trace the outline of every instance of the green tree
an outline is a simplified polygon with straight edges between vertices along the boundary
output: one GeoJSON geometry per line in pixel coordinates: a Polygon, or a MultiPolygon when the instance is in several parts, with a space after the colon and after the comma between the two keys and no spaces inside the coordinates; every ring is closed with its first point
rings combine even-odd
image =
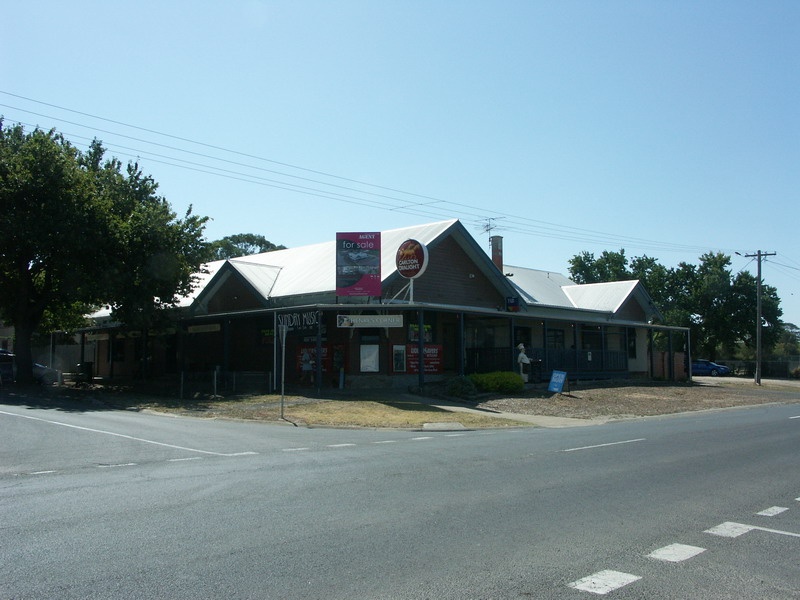
{"type": "Polygon", "coordinates": [[[104,150],[99,142],[94,142],[86,153],[81,153],[55,130],[25,132],[22,126],[4,127],[0,121],[0,319],[14,326],[19,380],[32,380],[31,338],[43,322],[56,329],[73,323],[93,306],[110,305],[119,319],[141,325],[158,309],[171,306],[191,287],[192,275],[208,257],[207,246],[201,235],[206,219],[187,214],[183,220],[177,220],[164,199],[155,195],[156,183],[143,176],[136,165],[129,165],[125,175],[118,160],[103,161],[104,150]]]}
{"type": "Polygon", "coordinates": [[[630,262],[630,279],[634,279],[639,280],[650,294],[657,306],[662,308],[671,304],[673,299],[670,295],[670,285],[671,273],[667,268],[658,263],[656,259],[645,256],[640,257],[634,257],[630,262]]]}
{"type": "Polygon", "coordinates": [[[784,330],[781,334],[778,342],[773,349],[774,357],[779,358],[795,357],[800,355],[800,330],[793,323],[784,323],[784,330]]]}
{"type": "Polygon", "coordinates": [[[740,323],[737,319],[738,313],[732,286],[730,266],[730,257],[720,253],[707,253],[700,257],[701,264],[697,270],[698,275],[690,295],[694,307],[693,320],[693,339],[696,338],[696,349],[705,357],[715,360],[718,348],[732,348],[741,332],[740,323]]]}
{"type": "Polygon", "coordinates": [[[264,236],[250,233],[241,233],[222,238],[211,243],[213,258],[219,260],[232,258],[283,249],[286,247],[282,245],[278,246],[267,240],[264,236]]]}
{"type": "Polygon", "coordinates": [[[109,304],[116,318],[130,327],[144,330],[161,325],[169,318],[168,309],[174,307],[180,297],[189,293],[201,264],[210,259],[210,246],[202,237],[207,218],[193,215],[191,206],[180,220],[165,198],[157,195],[158,184],[149,176],[144,176],[137,163],[128,164],[124,171],[121,163],[115,158],[104,163],[101,170],[94,172],[103,184],[101,190],[112,198],[112,228],[115,251],[114,260],[106,272],[107,289],[110,294],[109,304]]]}
{"type": "Polygon", "coordinates": [[[618,252],[603,251],[600,257],[596,259],[593,254],[585,251],[569,260],[569,271],[571,279],[577,283],[583,284],[630,280],[635,278],[627,268],[628,262],[623,249],[618,252]]]}

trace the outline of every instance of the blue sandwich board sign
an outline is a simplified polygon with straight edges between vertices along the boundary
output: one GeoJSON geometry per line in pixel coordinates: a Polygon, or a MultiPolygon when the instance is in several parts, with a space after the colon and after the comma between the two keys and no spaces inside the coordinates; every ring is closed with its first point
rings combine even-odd
{"type": "Polygon", "coordinates": [[[548,387],[548,391],[558,393],[562,393],[565,382],[567,378],[567,372],[554,370],[552,373],[550,382],[548,387]]]}

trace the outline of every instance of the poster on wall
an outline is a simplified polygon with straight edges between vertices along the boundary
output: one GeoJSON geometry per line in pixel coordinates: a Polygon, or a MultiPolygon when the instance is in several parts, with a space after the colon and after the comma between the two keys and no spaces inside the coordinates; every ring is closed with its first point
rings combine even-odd
{"type": "Polygon", "coordinates": [[[360,372],[379,372],[380,368],[379,353],[380,349],[380,345],[360,345],[360,372]]]}
{"type": "MultiPolygon", "coordinates": [[[[424,347],[424,372],[427,374],[439,374],[443,373],[442,356],[443,345],[426,344],[424,347]]],[[[419,373],[419,346],[415,344],[409,344],[407,347],[407,372],[412,373],[419,373]]]]}
{"type": "MultiPolygon", "coordinates": [[[[333,346],[326,344],[321,346],[321,356],[320,365],[323,373],[338,373],[339,369],[345,366],[345,348],[342,344],[333,346]]],[[[302,376],[306,372],[310,370],[316,371],[317,365],[317,348],[316,344],[303,344],[296,349],[295,356],[295,366],[296,372],[302,376]]]]}
{"type": "Polygon", "coordinates": [[[381,232],[339,232],[336,237],[336,295],[349,297],[356,296],[381,296],[381,232]]]}
{"type": "MultiPolygon", "coordinates": [[[[419,325],[412,322],[409,326],[408,338],[410,342],[415,342],[419,341],[419,325]]],[[[428,342],[432,341],[432,329],[431,325],[424,325],[423,332],[424,330],[424,342],[428,343],[428,342]]]]}
{"type": "Polygon", "coordinates": [[[393,345],[393,371],[396,373],[405,373],[407,369],[406,364],[406,345],[393,345]]]}

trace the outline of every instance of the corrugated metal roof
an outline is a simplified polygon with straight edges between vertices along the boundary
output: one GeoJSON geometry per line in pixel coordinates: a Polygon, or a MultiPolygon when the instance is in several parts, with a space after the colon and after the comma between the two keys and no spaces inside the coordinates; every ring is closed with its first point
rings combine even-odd
{"type": "Polygon", "coordinates": [[[298,295],[332,289],[335,284],[335,241],[269,252],[238,258],[230,259],[230,264],[246,277],[253,287],[265,298],[298,295]]]}
{"type": "MultiPolygon", "coordinates": [[[[203,272],[197,274],[197,284],[192,293],[181,299],[178,306],[188,307],[206,292],[215,293],[208,286],[226,264],[237,272],[263,298],[278,298],[334,292],[336,283],[336,240],[209,263],[203,266],[203,272]]],[[[616,313],[636,289],[639,281],[629,281],[578,285],[562,274],[541,270],[505,265],[502,274],[512,274],[504,278],[498,270],[498,278],[512,286],[526,305],[574,309],[616,313]]],[[[452,219],[423,225],[393,229],[381,232],[382,277],[384,281],[396,273],[395,257],[397,248],[409,238],[416,239],[426,245],[430,245],[458,224],[458,220],[452,219]]],[[[468,235],[460,226],[453,231],[456,236],[468,235]]],[[[486,261],[491,270],[491,262],[487,256],[486,261]]]]}
{"type": "Polygon", "coordinates": [[[186,296],[179,298],[177,306],[182,307],[186,307],[190,306],[203,290],[208,283],[212,280],[219,270],[225,263],[225,259],[203,264],[201,273],[195,273],[195,283],[192,292],[186,296]]]}
{"type": "Polygon", "coordinates": [[[632,294],[638,284],[638,280],[590,284],[576,284],[565,276],[557,273],[504,265],[504,272],[512,274],[512,283],[519,289],[522,299],[529,304],[535,304],[616,313],[632,294]]]}
{"type": "Polygon", "coordinates": [[[564,286],[571,286],[575,283],[563,275],[557,273],[520,267],[504,265],[503,269],[504,273],[511,274],[510,282],[519,290],[522,299],[529,304],[540,304],[549,306],[574,307],[570,300],[563,290],[564,286]]]}
{"type": "Polygon", "coordinates": [[[638,279],[629,281],[623,281],[580,285],[574,284],[563,288],[566,295],[575,307],[590,310],[606,311],[614,313],[618,311],[622,305],[631,295],[638,284],[638,279]]]}
{"type": "Polygon", "coordinates": [[[249,261],[243,258],[230,261],[231,266],[255,289],[265,298],[269,297],[278,277],[282,267],[260,264],[249,261]]]}
{"type": "MultiPolygon", "coordinates": [[[[229,260],[230,264],[265,298],[284,297],[334,291],[336,283],[336,240],[307,246],[273,251],[229,260]]],[[[384,280],[396,271],[395,257],[397,249],[401,243],[410,238],[416,239],[426,245],[430,244],[455,224],[458,220],[448,220],[429,224],[395,229],[381,232],[381,273],[384,280]]]]}

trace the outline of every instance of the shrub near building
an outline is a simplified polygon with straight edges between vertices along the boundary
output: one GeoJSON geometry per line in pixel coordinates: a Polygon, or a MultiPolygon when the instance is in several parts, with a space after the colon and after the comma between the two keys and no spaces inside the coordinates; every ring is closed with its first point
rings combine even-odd
{"type": "Polygon", "coordinates": [[[524,382],[521,376],[515,372],[507,371],[500,371],[488,373],[479,373],[468,375],[479,392],[490,393],[518,393],[524,391],[524,382]]]}

